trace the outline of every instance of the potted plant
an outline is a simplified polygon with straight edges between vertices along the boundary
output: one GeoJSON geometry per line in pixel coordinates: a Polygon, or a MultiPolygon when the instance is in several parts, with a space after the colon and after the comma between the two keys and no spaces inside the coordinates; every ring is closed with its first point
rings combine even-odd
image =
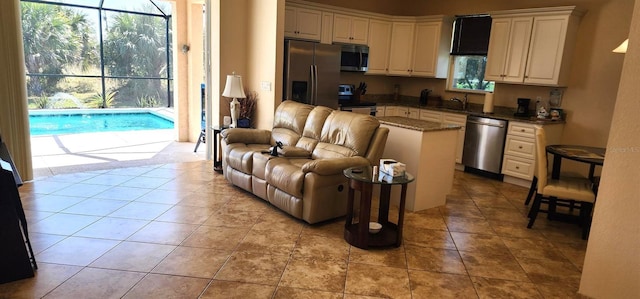
{"type": "Polygon", "coordinates": [[[238,99],[240,106],[238,122],[238,127],[243,128],[248,128],[252,127],[252,123],[257,102],[257,93],[254,91],[245,91],[246,98],[242,99],[238,99]]]}

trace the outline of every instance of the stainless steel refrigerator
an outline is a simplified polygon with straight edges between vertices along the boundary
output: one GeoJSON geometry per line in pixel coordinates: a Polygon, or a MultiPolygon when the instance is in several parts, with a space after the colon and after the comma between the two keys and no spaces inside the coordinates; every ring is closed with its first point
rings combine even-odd
{"type": "Polygon", "coordinates": [[[284,100],[292,100],[313,105],[326,106],[334,109],[338,109],[338,90],[340,77],[341,47],[337,45],[322,44],[313,42],[290,40],[285,40],[284,90],[284,100]]]}

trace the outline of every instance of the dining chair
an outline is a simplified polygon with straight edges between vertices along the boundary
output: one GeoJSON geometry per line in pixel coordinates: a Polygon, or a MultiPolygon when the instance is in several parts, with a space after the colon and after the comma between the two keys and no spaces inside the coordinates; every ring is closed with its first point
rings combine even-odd
{"type": "MultiPolygon", "coordinates": [[[[534,175],[526,198],[524,204],[526,206],[528,206],[537,191],[538,184],[537,169],[537,165],[535,165],[534,171],[535,175],[534,175]]],[[[587,177],[576,172],[561,172],[559,177],[578,178],[587,178],[587,177]]],[[[549,173],[546,175],[548,176],[551,174],[549,173]]],[[[596,190],[595,187],[594,190],[596,190]]]]}
{"type": "MultiPolygon", "coordinates": [[[[528,229],[532,227],[539,212],[546,212],[552,218],[559,218],[556,209],[557,205],[563,205],[574,206],[580,210],[578,218],[582,227],[582,239],[586,239],[588,235],[591,222],[591,216],[595,202],[596,196],[592,188],[592,182],[586,178],[568,177],[561,177],[558,179],[552,179],[548,172],[548,164],[546,152],[546,135],[544,129],[540,126],[536,126],[536,150],[537,190],[529,215],[528,229]],[[541,204],[547,203],[547,210],[541,210],[541,204]]],[[[574,218],[570,216],[566,218],[574,218]]]]}

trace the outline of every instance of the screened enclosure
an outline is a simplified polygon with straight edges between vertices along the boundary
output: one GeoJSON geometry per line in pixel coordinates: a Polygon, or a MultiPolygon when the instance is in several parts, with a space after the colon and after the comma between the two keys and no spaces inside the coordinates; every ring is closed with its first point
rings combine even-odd
{"type": "Polygon", "coordinates": [[[171,25],[171,3],[152,0],[21,0],[21,8],[28,100],[30,109],[140,107],[173,107],[171,25]]]}

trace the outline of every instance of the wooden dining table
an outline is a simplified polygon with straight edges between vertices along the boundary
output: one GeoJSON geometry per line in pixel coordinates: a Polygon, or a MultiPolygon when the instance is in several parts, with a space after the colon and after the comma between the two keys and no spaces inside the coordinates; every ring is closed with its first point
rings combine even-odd
{"type": "Polygon", "coordinates": [[[604,163],[606,149],[605,148],[577,145],[566,145],[558,144],[554,145],[546,145],[546,152],[554,155],[552,170],[552,179],[559,179],[561,164],[563,159],[567,159],[589,164],[590,165],[589,174],[589,179],[593,180],[596,166],[602,166],[604,163]]]}

